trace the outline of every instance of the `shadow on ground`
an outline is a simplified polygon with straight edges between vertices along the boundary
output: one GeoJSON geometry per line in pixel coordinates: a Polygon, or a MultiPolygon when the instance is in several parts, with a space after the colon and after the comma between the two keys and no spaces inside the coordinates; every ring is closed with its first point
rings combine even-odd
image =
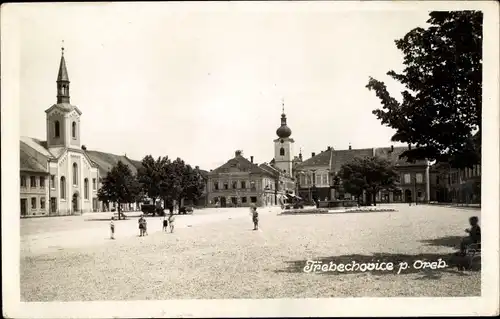
{"type": "Polygon", "coordinates": [[[428,246],[436,246],[449,247],[459,249],[461,240],[466,236],[446,236],[444,237],[429,239],[420,241],[420,242],[425,244],[428,246]]]}
{"type": "Polygon", "coordinates": [[[327,275],[340,275],[366,273],[379,276],[384,275],[391,275],[398,274],[401,265],[400,275],[407,274],[421,274],[422,276],[415,279],[439,279],[443,273],[449,273],[461,276],[469,276],[471,272],[476,272],[480,271],[480,258],[475,259],[470,269],[466,272],[458,271],[457,265],[468,265],[470,260],[467,258],[450,254],[437,253],[421,254],[405,254],[377,253],[372,255],[364,255],[356,254],[326,257],[320,257],[313,260],[298,260],[286,262],[287,266],[283,269],[276,270],[277,273],[319,273],[327,275]],[[388,263],[393,263],[393,270],[387,267],[388,263]],[[361,264],[365,264],[368,268],[363,271],[361,264]],[[339,269],[339,265],[343,265],[343,270],[339,269]],[[345,269],[347,264],[350,269],[345,269]],[[314,271],[315,264],[317,269],[314,271]],[[423,262],[427,262],[425,266],[423,262]]]}

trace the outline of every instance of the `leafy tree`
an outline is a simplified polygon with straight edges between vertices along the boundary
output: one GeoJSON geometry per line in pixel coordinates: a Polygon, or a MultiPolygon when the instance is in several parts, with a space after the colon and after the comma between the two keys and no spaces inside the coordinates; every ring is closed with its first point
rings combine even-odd
{"type": "Polygon", "coordinates": [[[345,191],[357,197],[358,201],[364,190],[372,199],[375,206],[376,204],[376,194],[382,189],[393,190],[397,184],[398,175],[389,161],[378,157],[367,157],[365,158],[356,158],[352,161],[343,165],[337,175],[340,180],[345,191]]]}
{"type": "Polygon", "coordinates": [[[138,181],[141,183],[143,192],[156,203],[156,199],[167,197],[169,190],[166,184],[169,178],[168,167],[170,164],[170,160],[167,156],[163,157],[159,157],[155,160],[151,155],[146,155],[142,161],[142,167],[138,171],[138,181]]]}
{"type": "Polygon", "coordinates": [[[98,196],[99,200],[116,202],[118,205],[118,219],[121,219],[121,203],[134,203],[141,191],[141,186],[132,173],[129,167],[120,161],[111,170],[103,180],[101,188],[98,191],[98,196]]]}
{"type": "Polygon", "coordinates": [[[401,39],[395,41],[396,46],[404,55],[404,68],[402,72],[389,71],[387,75],[404,85],[407,89],[402,92],[402,103],[398,101],[388,93],[386,85],[382,82],[370,77],[367,88],[374,91],[382,104],[382,109],[377,109],[372,112],[384,124],[396,130],[391,140],[407,143],[417,147],[404,152],[401,156],[410,160],[427,159],[448,162],[455,167],[471,167],[480,161],[481,104],[482,96],[482,34],[483,14],[479,11],[449,11],[445,12],[431,12],[427,23],[431,25],[426,29],[418,27],[412,30],[401,39]],[[473,139],[473,133],[479,131],[479,138],[473,139]]]}
{"type": "Polygon", "coordinates": [[[170,173],[172,177],[172,193],[171,191],[172,198],[177,200],[180,206],[183,199],[195,200],[199,198],[202,194],[205,183],[201,173],[198,168],[193,169],[190,165],[186,165],[186,164],[182,159],[178,158],[170,164],[170,173]]]}

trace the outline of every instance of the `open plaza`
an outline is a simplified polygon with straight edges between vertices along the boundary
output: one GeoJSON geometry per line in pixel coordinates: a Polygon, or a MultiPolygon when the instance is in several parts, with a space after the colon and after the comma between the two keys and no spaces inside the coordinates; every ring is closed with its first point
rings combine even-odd
{"type": "Polygon", "coordinates": [[[116,229],[115,240],[109,239],[109,219],[112,213],[86,214],[79,216],[27,219],[21,219],[21,301],[159,300],[170,299],[369,297],[470,296],[481,296],[480,259],[476,260],[471,270],[459,271],[450,261],[468,227],[468,218],[473,215],[481,218],[479,209],[425,205],[386,204],[379,207],[394,210],[382,212],[342,212],[326,214],[281,215],[278,207],[260,208],[260,230],[254,231],[248,208],[214,208],[197,210],[191,215],[177,216],[175,231],[171,233],[162,232],[162,217],[147,217],[149,236],[138,237],[137,217],[133,216],[126,220],[115,221],[116,229]],[[311,264],[329,265],[311,271],[311,264]]]}

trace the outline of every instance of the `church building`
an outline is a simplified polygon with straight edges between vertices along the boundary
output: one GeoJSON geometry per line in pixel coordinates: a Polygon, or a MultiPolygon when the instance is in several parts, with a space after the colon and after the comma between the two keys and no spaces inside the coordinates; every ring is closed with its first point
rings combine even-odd
{"type": "Polygon", "coordinates": [[[106,172],[120,160],[130,167],[135,174],[140,163],[124,157],[102,152],[88,151],[82,144],[80,131],[82,111],[70,102],[70,82],[64,55],[63,47],[56,84],[57,94],[57,102],[46,110],[46,137],[45,141],[29,137],[21,137],[20,144],[20,208],[21,216],[35,216],[64,215],[103,210],[103,203],[98,202],[97,193],[101,179],[105,177],[106,172]]]}

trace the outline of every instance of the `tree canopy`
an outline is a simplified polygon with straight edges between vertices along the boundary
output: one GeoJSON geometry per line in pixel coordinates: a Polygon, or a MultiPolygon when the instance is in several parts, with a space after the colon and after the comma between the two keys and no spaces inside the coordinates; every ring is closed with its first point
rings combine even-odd
{"type": "Polygon", "coordinates": [[[129,167],[120,161],[111,169],[103,180],[101,187],[98,191],[98,200],[116,202],[118,205],[118,218],[121,219],[121,203],[131,203],[136,201],[140,195],[141,191],[141,187],[129,167]]]}
{"type": "Polygon", "coordinates": [[[389,161],[378,157],[367,157],[365,158],[356,158],[350,162],[343,165],[337,174],[336,178],[341,184],[343,189],[347,192],[359,198],[365,190],[372,197],[374,202],[376,205],[375,196],[380,190],[385,189],[390,190],[396,187],[398,179],[398,175],[393,166],[389,161]]]}
{"type": "Polygon", "coordinates": [[[483,14],[479,11],[448,11],[444,12],[431,12],[427,22],[430,26],[425,29],[419,27],[410,31],[401,39],[395,41],[396,47],[402,51],[404,68],[402,72],[389,71],[387,75],[407,87],[402,93],[402,102],[398,102],[387,90],[385,83],[370,77],[367,88],[374,91],[381,101],[382,109],[377,109],[372,112],[384,124],[396,130],[391,140],[417,146],[401,154],[410,160],[426,159],[448,162],[455,167],[470,167],[480,161],[480,145],[482,94],[482,36],[483,14]],[[480,133],[473,138],[475,132],[480,133]]]}

